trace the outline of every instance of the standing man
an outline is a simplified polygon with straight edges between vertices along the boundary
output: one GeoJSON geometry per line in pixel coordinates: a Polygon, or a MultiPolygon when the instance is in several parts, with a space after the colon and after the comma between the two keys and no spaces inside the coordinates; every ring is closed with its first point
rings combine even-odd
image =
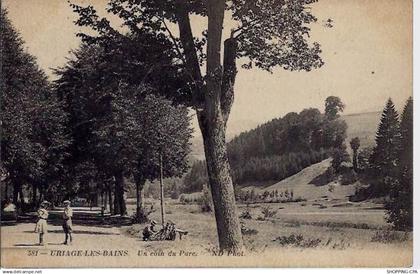
{"type": "Polygon", "coordinates": [[[62,203],[64,204],[63,219],[63,228],[65,235],[65,239],[64,244],[67,245],[69,240],[70,243],[72,243],[72,218],[73,214],[72,210],[70,206],[71,202],[68,200],[66,200],[62,203]]]}
{"type": "Polygon", "coordinates": [[[38,216],[38,220],[35,227],[35,232],[39,234],[39,245],[43,246],[44,244],[44,237],[48,232],[48,228],[47,224],[48,214],[47,208],[50,202],[44,201],[40,204],[40,208],[37,212],[38,216]]]}

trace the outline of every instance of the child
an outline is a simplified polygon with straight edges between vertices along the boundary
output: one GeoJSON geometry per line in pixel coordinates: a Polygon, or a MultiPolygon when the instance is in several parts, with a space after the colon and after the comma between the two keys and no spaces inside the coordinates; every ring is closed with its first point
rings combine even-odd
{"type": "Polygon", "coordinates": [[[65,234],[65,240],[63,244],[67,245],[68,244],[68,240],[69,240],[71,244],[73,239],[72,236],[72,220],[73,212],[71,207],[70,206],[71,202],[69,200],[65,200],[63,203],[65,207],[63,213],[63,230],[65,234]]]}
{"type": "Polygon", "coordinates": [[[38,220],[35,227],[35,232],[38,233],[39,233],[39,245],[42,246],[44,245],[44,235],[47,234],[48,230],[47,224],[48,214],[47,207],[49,203],[50,202],[44,201],[43,201],[40,206],[40,208],[37,212],[38,216],[38,220]]]}

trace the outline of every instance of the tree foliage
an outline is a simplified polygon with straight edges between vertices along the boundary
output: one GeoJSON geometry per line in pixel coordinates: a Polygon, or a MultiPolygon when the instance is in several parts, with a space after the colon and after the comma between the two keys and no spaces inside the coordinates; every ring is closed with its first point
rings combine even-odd
{"type": "Polygon", "coordinates": [[[2,129],[1,152],[2,162],[8,175],[8,179],[14,187],[13,199],[16,204],[18,193],[23,200],[22,186],[32,186],[34,191],[40,190],[42,196],[47,195],[57,187],[64,171],[63,162],[66,156],[66,147],[71,143],[65,131],[65,123],[67,118],[56,96],[50,87],[44,72],[40,70],[34,57],[24,50],[24,43],[17,32],[13,27],[7,17],[7,10],[1,9],[1,27],[2,31],[1,42],[2,61],[1,86],[1,117],[2,129]]]}
{"type": "Polygon", "coordinates": [[[383,111],[376,135],[376,145],[373,152],[371,161],[370,162],[373,168],[379,177],[384,178],[388,176],[394,176],[396,171],[401,142],[401,136],[399,128],[399,121],[398,114],[391,99],[389,98],[383,111]]]}
{"type": "Polygon", "coordinates": [[[350,145],[353,152],[353,167],[356,172],[357,172],[358,168],[358,151],[360,147],[360,139],[357,137],[350,139],[350,145]]]}
{"type": "Polygon", "coordinates": [[[327,117],[331,120],[337,119],[339,116],[339,112],[341,112],[344,110],[345,106],[341,101],[342,100],[338,97],[334,96],[329,96],[325,101],[325,112],[327,117]]]}
{"type": "Polygon", "coordinates": [[[88,169],[77,169],[88,172],[84,176],[76,176],[82,180],[78,184],[86,184],[89,180],[98,182],[93,189],[107,189],[114,193],[116,202],[114,212],[125,214],[125,204],[123,196],[125,189],[124,177],[134,176],[134,180],[143,187],[146,179],[153,180],[159,177],[161,154],[165,164],[163,167],[164,177],[179,176],[187,169],[187,156],[189,152],[189,140],[191,136],[191,131],[189,127],[190,120],[186,107],[179,105],[174,105],[171,101],[152,94],[156,88],[166,88],[162,85],[152,86],[153,82],[144,81],[140,82],[133,80],[130,71],[137,72],[137,79],[147,72],[146,62],[141,62],[145,56],[133,56],[130,49],[114,47],[112,52],[108,52],[103,44],[91,45],[84,44],[80,49],[74,52],[73,59],[69,60],[66,66],[55,71],[59,77],[55,83],[57,91],[63,101],[70,116],[69,130],[77,141],[72,148],[72,159],[67,163],[76,170],[82,163],[93,163],[97,172],[92,172],[88,169]],[[113,182],[102,186],[97,176],[104,177],[104,181],[113,182]],[[124,55],[127,65],[120,65],[124,55]]]}
{"type": "MultiPolygon", "coordinates": [[[[181,65],[186,81],[185,86],[191,95],[184,103],[193,107],[196,111],[205,146],[205,150],[212,195],[214,202],[220,249],[232,252],[240,251],[243,247],[239,221],[236,211],[233,187],[227,155],[225,136],[226,126],[234,99],[234,85],[236,77],[236,58],[244,58],[249,60],[248,68],[253,65],[269,71],[276,66],[289,70],[302,70],[309,71],[322,65],[319,45],[309,41],[309,24],[317,21],[309,8],[316,0],[281,1],[280,0],[230,1],[217,0],[201,1],[173,0],[169,1],[153,0],[114,0],[108,2],[107,11],[121,18],[125,27],[133,34],[142,33],[161,39],[166,39],[172,46],[172,52],[176,53],[174,62],[181,65]],[[207,18],[208,28],[203,30],[201,37],[193,35],[190,18],[193,14],[207,18]],[[231,31],[230,37],[222,41],[222,33],[226,14],[231,14],[231,20],[237,23],[238,27],[231,31]],[[169,25],[177,25],[179,35],[175,35],[169,25]],[[202,75],[201,67],[206,62],[205,75],[202,75]],[[222,43],[224,47],[223,65],[221,59],[222,43]]],[[[85,41],[105,40],[119,36],[119,31],[113,28],[107,18],[100,18],[92,6],[83,7],[72,4],[73,9],[79,16],[76,25],[89,27],[95,31],[97,36],[81,34],[85,41]]]]}
{"type": "Polygon", "coordinates": [[[401,139],[401,144],[398,159],[398,173],[397,178],[392,180],[389,185],[390,193],[389,192],[390,198],[385,206],[387,210],[387,220],[394,225],[395,228],[405,230],[412,229],[413,225],[413,99],[410,97],[407,101],[402,114],[399,128],[401,139]]]}

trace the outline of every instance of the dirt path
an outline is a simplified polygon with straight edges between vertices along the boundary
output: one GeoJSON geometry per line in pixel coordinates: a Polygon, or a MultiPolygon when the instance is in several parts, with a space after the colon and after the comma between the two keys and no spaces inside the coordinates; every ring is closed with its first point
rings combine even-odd
{"type": "Polygon", "coordinates": [[[73,236],[74,240],[72,245],[67,246],[62,244],[64,240],[64,234],[61,226],[53,225],[49,225],[48,229],[49,233],[45,237],[45,241],[48,245],[44,247],[38,247],[38,234],[34,233],[34,223],[23,223],[15,225],[1,227],[1,233],[2,237],[1,246],[3,248],[17,248],[22,247],[24,248],[33,247],[49,249],[48,248],[72,249],[79,248],[77,249],[97,248],[99,249],[116,247],[135,248],[141,241],[124,235],[119,227],[89,226],[73,225],[73,236]]]}

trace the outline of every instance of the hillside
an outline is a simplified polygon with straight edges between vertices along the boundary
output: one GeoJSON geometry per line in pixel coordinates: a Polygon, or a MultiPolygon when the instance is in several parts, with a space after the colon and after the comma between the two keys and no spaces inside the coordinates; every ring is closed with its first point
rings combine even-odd
{"type": "Polygon", "coordinates": [[[358,136],[361,142],[361,147],[374,146],[375,144],[375,136],[380,120],[381,112],[368,112],[370,113],[365,113],[346,115],[342,116],[342,119],[346,122],[348,126],[347,133],[347,143],[349,143],[351,139],[358,136]]]}
{"type": "MultiPolygon", "coordinates": [[[[353,114],[347,115],[343,115],[341,119],[342,119],[346,122],[348,126],[347,133],[347,144],[353,137],[359,137],[361,143],[361,147],[373,146],[375,142],[375,134],[380,120],[381,112],[380,111],[376,112],[372,112],[353,114]]],[[[258,122],[247,121],[235,124],[228,124],[227,131],[227,140],[229,141],[241,133],[250,130],[258,125],[258,122]]],[[[202,139],[201,135],[198,131],[195,136],[192,140],[192,150],[191,154],[195,159],[200,160],[204,160],[204,152],[202,139]]]]}
{"type": "Polygon", "coordinates": [[[265,191],[270,191],[277,190],[280,192],[289,191],[293,190],[295,198],[300,197],[308,200],[309,201],[324,199],[333,200],[348,200],[348,196],[354,194],[354,185],[341,185],[337,182],[334,181],[324,185],[315,185],[316,178],[323,175],[327,170],[331,163],[331,159],[327,159],[319,163],[314,164],[300,171],[300,172],[281,181],[265,188],[261,188],[247,187],[242,189],[246,191],[254,188],[256,192],[261,193],[265,191]]]}
{"type": "MultiPolygon", "coordinates": [[[[232,139],[241,133],[257,127],[259,123],[256,121],[243,119],[243,120],[233,122],[229,121],[227,127],[226,137],[227,141],[233,140],[232,139]]],[[[196,120],[194,120],[192,125],[195,130],[193,137],[191,141],[192,145],[191,150],[192,148],[191,155],[195,160],[205,160],[203,142],[200,130],[196,120]]]]}

